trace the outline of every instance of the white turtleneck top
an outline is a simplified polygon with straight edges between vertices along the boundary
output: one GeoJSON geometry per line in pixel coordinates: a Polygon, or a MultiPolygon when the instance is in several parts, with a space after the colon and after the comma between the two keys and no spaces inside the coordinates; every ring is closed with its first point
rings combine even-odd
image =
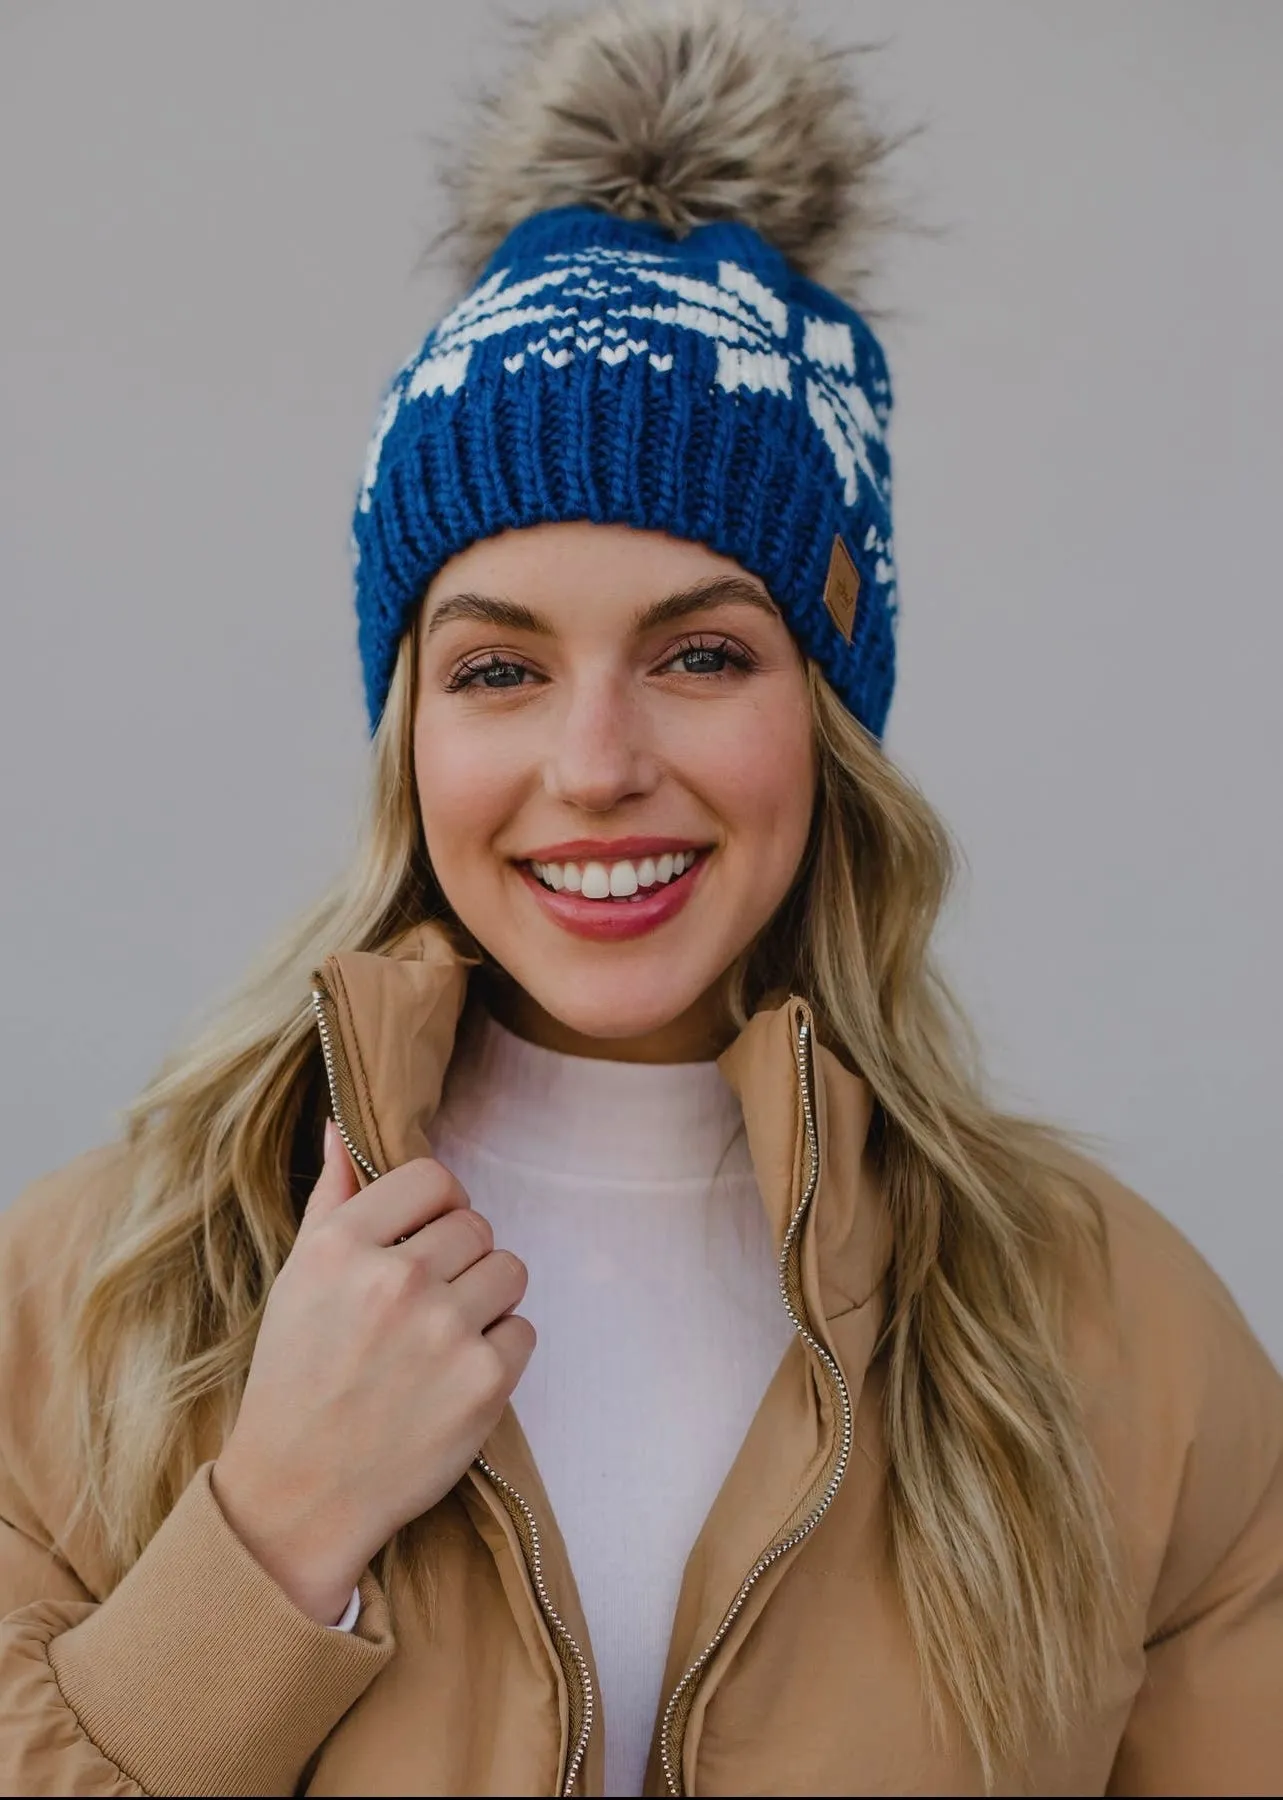
{"type": "Polygon", "coordinates": [[[640,1795],[679,1587],[686,1559],[792,1334],[779,1294],[775,1252],[749,1159],[738,1102],[714,1063],[654,1066],[569,1057],[528,1044],[485,1018],[459,1047],[433,1131],[433,1153],[455,1174],[504,1247],[527,1263],[530,1284],[520,1310],[534,1325],[539,1341],[513,1400],[567,1545],[595,1652],[604,1717],[607,1795],[640,1795]]]}

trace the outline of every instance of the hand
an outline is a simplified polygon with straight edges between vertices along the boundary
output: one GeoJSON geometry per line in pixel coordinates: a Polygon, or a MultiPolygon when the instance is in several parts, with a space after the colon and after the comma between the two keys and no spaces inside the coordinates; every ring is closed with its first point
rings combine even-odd
{"type": "Polygon", "coordinates": [[[399,1527],[433,1506],[458,1480],[493,1427],[529,1360],[536,1339],[530,1323],[511,1312],[526,1292],[527,1270],[512,1253],[494,1249],[492,1232],[447,1169],[429,1158],[412,1161],[360,1191],[337,1128],[326,1122],[324,1167],[308,1203],[294,1246],[270,1292],[237,1420],[213,1471],[214,1491],[232,1528],[299,1608],[324,1625],[338,1620],[363,1569],[399,1527]]]}

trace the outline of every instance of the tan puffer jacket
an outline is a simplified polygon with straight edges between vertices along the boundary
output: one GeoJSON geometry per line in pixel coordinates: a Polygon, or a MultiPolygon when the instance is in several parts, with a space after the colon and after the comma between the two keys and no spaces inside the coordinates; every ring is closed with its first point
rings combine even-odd
{"type": "MultiPolygon", "coordinates": [[[[337,1635],[299,1615],[225,1525],[203,1469],[131,1572],[112,1591],[91,1530],[69,1521],[76,1473],[68,1462],[69,1403],[52,1370],[52,1351],[96,1217],[115,1204],[126,1177],[122,1152],[109,1148],[32,1187],[0,1225],[0,1789],[13,1794],[600,1794],[604,1730],[587,1630],[556,1523],[511,1409],[469,1474],[433,1513],[436,1603],[428,1616],[402,1591],[387,1599],[367,1573],[357,1632],[337,1635]]],[[[975,1758],[958,1738],[934,1736],[887,1552],[877,1341],[889,1239],[881,1201],[861,1157],[872,1106],[865,1086],[810,1040],[806,1009],[797,1001],[757,1015],[722,1061],[742,1101],[756,1174],[785,1264],[799,1329],[690,1557],[675,1618],[646,1791],[659,1794],[966,1794],[982,1787],[975,1758]]],[[[1032,1742],[1000,1791],[1063,1795],[1283,1792],[1283,1384],[1222,1287],[1187,1244],[1139,1199],[1096,1171],[1112,1244],[1113,1293],[1084,1296],[1075,1357],[1136,1600],[1106,1704],[1060,1743],[1032,1742]]],[[[357,1152],[378,1171],[424,1153],[465,992],[466,974],[426,928],[389,956],[347,953],[326,963],[320,1012],[344,1125],[357,1152]]]]}

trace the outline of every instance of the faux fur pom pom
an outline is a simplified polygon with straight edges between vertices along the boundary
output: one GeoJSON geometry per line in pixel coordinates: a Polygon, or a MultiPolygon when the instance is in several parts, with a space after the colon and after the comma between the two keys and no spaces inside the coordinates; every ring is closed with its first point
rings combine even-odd
{"type": "Polygon", "coordinates": [[[780,13],[732,0],[616,0],[533,28],[526,58],[504,92],[487,100],[479,129],[460,163],[446,175],[456,199],[456,220],[446,233],[470,282],[511,228],[528,215],[555,206],[582,203],[628,219],[652,219],[681,235],[698,223],[733,217],[753,226],[803,272],[858,303],[868,240],[883,221],[875,203],[873,175],[889,144],[866,123],[843,54],[796,36],[780,13]]]}

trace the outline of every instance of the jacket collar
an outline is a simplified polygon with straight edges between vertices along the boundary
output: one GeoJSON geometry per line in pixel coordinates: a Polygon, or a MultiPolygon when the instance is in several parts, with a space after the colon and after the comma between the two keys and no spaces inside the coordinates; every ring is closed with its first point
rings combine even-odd
{"type": "MultiPolygon", "coordinates": [[[[382,1170],[431,1153],[430,1125],[437,1110],[467,995],[471,965],[439,925],[424,923],[412,928],[381,953],[345,951],[328,958],[323,972],[336,1002],[347,1055],[359,1078],[357,1099],[366,1133],[382,1170]]],[[[827,1318],[863,1304],[880,1285],[889,1262],[891,1241],[885,1205],[864,1157],[873,1099],[865,1082],[821,1045],[813,1053],[822,1173],[813,1211],[804,1278],[814,1316],[827,1318]]],[[[777,1247],[782,1244],[795,1201],[800,1099],[795,1050],[801,1002],[791,999],[757,1012],[719,1059],[719,1066],[740,1101],[755,1174],[777,1247]]]]}

